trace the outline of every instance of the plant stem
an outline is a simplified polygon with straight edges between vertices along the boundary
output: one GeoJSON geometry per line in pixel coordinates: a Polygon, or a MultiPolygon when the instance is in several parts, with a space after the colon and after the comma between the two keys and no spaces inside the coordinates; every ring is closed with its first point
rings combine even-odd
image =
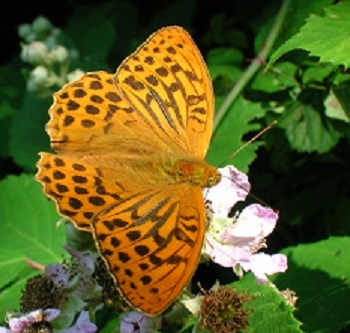
{"type": "Polygon", "coordinates": [[[214,121],[213,130],[214,134],[220,123],[228,111],[231,105],[239,95],[250,80],[265,62],[268,55],[271,50],[274,43],[281,29],[289,4],[289,0],[284,0],[280,9],[276,17],[276,19],[270,31],[262,48],[256,57],[245,71],[240,79],[236,83],[232,88],[223,102],[217,112],[214,121]]]}

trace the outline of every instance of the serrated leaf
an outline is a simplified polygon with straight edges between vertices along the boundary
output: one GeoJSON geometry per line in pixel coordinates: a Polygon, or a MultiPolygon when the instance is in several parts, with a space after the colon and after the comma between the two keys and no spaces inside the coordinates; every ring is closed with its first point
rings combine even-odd
{"type": "Polygon", "coordinates": [[[267,332],[272,333],[298,333],[302,332],[299,327],[301,324],[293,315],[295,308],[288,304],[284,297],[280,295],[278,291],[275,287],[267,285],[259,285],[252,274],[247,274],[243,279],[233,284],[238,291],[247,292],[255,298],[246,305],[253,310],[249,315],[249,325],[246,332],[263,333],[267,332]]]}
{"type": "Polygon", "coordinates": [[[277,286],[282,289],[289,288],[295,291],[298,297],[296,316],[304,323],[303,330],[307,332],[332,333],[340,331],[350,323],[350,315],[348,310],[348,306],[350,297],[350,267],[349,263],[350,253],[350,237],[332,237],[326,240],[311,244],[300,245],[295,247],[290,247],[282,252],[288,256],[288,269],[286,273],[278,275],[274,280],[277,286]]]}
{"type": "MultiPolygon", "coordinates": [[[[259,130],[260,128],[259,124],[250,123],[251,121],[263,116],[265,112],[258,103],[252,103],[240,97],[231,107],[226,116],[221,123],[216,133],[214,133],[207,157],[207,160],[214,165],[219,165],[222,163],[237,150],[244,145],[243,136],[249,132],[259,130]]],[[[244,172],[247,172],[249,164],[254,160],[256,156],[255,152],[260,144],[259,142],[253,142],[246,147],[230,161],[232,163],[239,169],[244,172]]]]}
{"type": "Polygon", "coordinates": [[[337,144],[340,136],[332,127],[330,123],[326,119],[322,119],[318,111],[315,110],[310,100],[309,102],[297,100],[287,109],[279,120],[279,126],[285,129],[286,136],[292,148],[299,152],[316,152],[323,153],[328,151],[337,144]]]}
{"type": "Polygon", "coordinates": [[[294,49],[299,48],[309,51],[311,55],[319,57],[321,62],[329,62],[338,65],[343,65],[348,68],[350,64],[350,38],[349,34],[350,26],[350,2],[341,2],[325,9],[324,16],[316,15],[312,15],[298,33],[278,48],[272,55],[269,61],[268,66],[275,62],[280,57],[287,52],[294,49]]]}
{"type": "Polygon", "coordinates": [[[38,159],[38,151],[49,151],[49,138],[45,132],[45,123],[49,120],[48,111],[51,102],[50,98],[46,99],[42,99],[31,93],[27,93],[24,98],[20,110],[13,116],[10,131],[10,152],[15,162],[27,171],[32,172],[36,170],[35,164],[38,159]]]}
{"type": "MultiPolygon", "coordinates": [[[[284,19],[283,24],[274,44],[274,51],[282,44],[298,32],[300,28],[305,22],[305,21],[310,14],[317,14],[322,13],[325,7],[332,4],[334,0],[320,0],[316,1],[295,0],[285,1],[283,5],[288,4],[288,12],[284,19]]],[[[271,13],[277,13],[281,2],[267,2],[263,8],[263,16],[268,17],[262,25],[261,22],[261,15],[256,16],[258,23],[256,28],[258,31],[255,40],[255,46],[256,54],[265,45],[266,37],[271,30],[271,28],[275,20],[271,15],[271,13]]]]}
{"type": "Polygon", "coordinates": [[[59,218],[54,204],[47,199],[43,194],[40,185],[34,180],[32,176],[24,175],[19,176],[10,176],[0,182],[0,219],[1,231],[0,235],[1,253],[0,257],[1,267],[1,272],[11,272],[7,274],[2,273],[1,281],[0,304],[0,318],[4,318],[5,311],[8,309],[18,309],[20,293],[19,293],[27,278],[39,273],[39,271],[32,268],[26,264],[25,259],[27,258],[41,265],[47,265],[54,262],[60,262],[62,259],[62,247],[65,237],[63,228],[56,229],[56,223],[59,218]]]}

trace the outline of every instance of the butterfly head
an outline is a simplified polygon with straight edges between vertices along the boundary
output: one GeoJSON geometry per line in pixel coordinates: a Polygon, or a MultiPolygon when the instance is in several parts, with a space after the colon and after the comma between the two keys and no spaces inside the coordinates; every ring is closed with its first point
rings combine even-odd
{"type": "Polygon", "coordinates": [[[214,186],[219,183],[221,179],[221,175],[217,169],[217,168],[206,163],[205,161],[196,159],[178,159],[180,160],[175,160],[163,165],[163,171],[174,179],[175,182],[182,183],[189,183],[193,185],[202,187],[202,188],[214,186]]]}
{"type": "Polygon", "coordinates": [[[216,185],[220,182],[222,177],[220,173],[216,168],[212,166],[208,166],[205,173],[205,187],[212,187],[216,185]]]}

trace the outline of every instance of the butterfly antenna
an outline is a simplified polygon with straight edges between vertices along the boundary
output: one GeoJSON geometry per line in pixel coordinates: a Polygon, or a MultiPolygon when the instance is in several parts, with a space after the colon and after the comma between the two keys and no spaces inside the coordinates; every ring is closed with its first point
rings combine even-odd
{"type": "Polygon", "coordinates": [[[237,150],[231,155],[223,162],[219,165],[220,167],[224,165],[240,152],[250,144],[270,129],[277,124],[277,120],[274,120],[274,121],[258,133],[251,139],[244,144],[237,150]]]}
{"type": "MultiPolygon", "coordinates": [[[[274,120],[274,121],[258,133],[251,139],[248,141],[231,155],[222,163],[221,162],[220,166],[226,165],[225,164],[241,151],[245,148],[251,143],[253,142],[263,134],[277,124],[277,120],[274,120]]],[[[279,213],[279,211],[268,204],[255,195],[254,195],[250,190],[248,195],[264,206],[267,206],[271,208],[277,213],[279,213]]],[[[243,189],[245,189],[244,188],[237,184],[237,185],[243,189]]]]}

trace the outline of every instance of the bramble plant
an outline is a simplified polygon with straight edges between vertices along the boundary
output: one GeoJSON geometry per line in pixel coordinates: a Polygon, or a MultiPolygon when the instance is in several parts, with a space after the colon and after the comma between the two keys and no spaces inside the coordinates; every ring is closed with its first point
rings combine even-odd
{"type": "Polygon", "coordinates": [[[246,12],[213,11],[206,24],[196,25],[194,5],[188,0],[174,2],[156,13],[151,23],[140,26],[136,19],[139,8],[131,2],[123,1],[123,12],[113,1],[87,6],[78,5],[65,24],[58,29],[44,15],[18,27],[21,52],[1,68],[0,158],[5,161],[0,182],[0,244],[0,316],[3,320],[0,331],[8,333],[47,332],[71,333],[76,332],[256,332],[347,332],[350,318],[348,313],[350,205],[348,180],[350,131],[350,85],[349,60],[350,2],[288,0],[269,3],[255,16],[246,12]],[[131,307],[119,293],[112,278],[97,251],[90,233],[77,231],[68,220],[58,215],[54,202],[47,200],[34,176],[39,151],[50,151],[49,138],[45,132],[52,95],[66,84],[80,78],[87,72],[103,70],[113,73],[121,61],[139,45],[150,32],[172,24],[183,26],[190,32],[205,58],[214,86],[216,109],[211,145],[206,160],[219,168],[223,180],[218,185],[204,191],[208,220],[199,268],[190,286],[169,309],[157,316],[150,317],[131,307]],[[276,119],[277,124],[228,160],[229,156],[276,119]]]}

